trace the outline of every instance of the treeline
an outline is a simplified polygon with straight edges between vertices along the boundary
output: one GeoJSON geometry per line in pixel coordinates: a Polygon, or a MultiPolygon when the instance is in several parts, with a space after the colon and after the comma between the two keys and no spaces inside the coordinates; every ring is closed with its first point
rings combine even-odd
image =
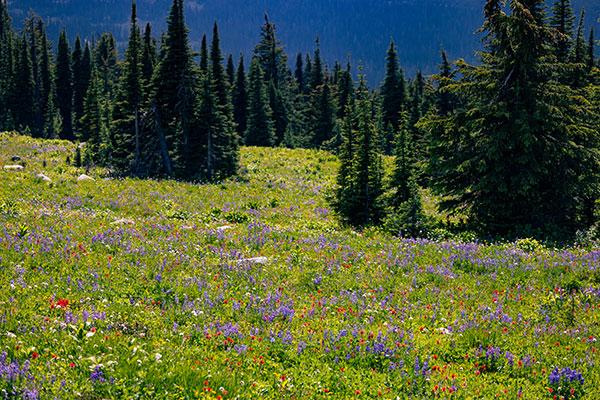
{"type": "Polygon", "coordinates": [[[237,173],[239,145],[320,148],[339,154],[341,164],[333,206],[341,217],[353,226],[383,222],[389,229],[417,236],[428,228],[420,198],[420,187],[427,187],[444,197],[443,210],[461,215],[488,232],[502,233],[570,231],[595,225],[599,190],[599,126],[600,82],[593,29],[585,29],[583,12],[577,20],[569,0],[556,0],[549,13],[542,0],[487,0],[484,8],[486,21],[481,30],[484,46],[478,66],[469,65],[461,60],[452,64],[442,50],[439,74],[405,79],[393,40],[386,55],[386,77],[378,90],[369,90],[359,65],[357,83],[350,63],[335,62],[330,68],[321,57],[318,38],[314,52],[289,59],[272,23],[267,16],[250,61],[241,54],[235,67],[232,55],[223,59],[216,22],[210,44],[205,34],[198,54],[190,49],[183,11],[183,0],[173,0],[165,34],[155,39],[149,24],[140,30],[133,1],[128,45],[123,58],[118,55],[114,37],[109,33],[87,40],[76,39],[72,49],[63,30],[54,53],[42,20],[32,13],[19,33],[12,29],[5,0],[0,0],[0,130],[16,130],[37,137],[53,137],[86,142],[83,164],[108,166],[120,174],[165,175],[188,179],[219,180],[237,173]],[[386,176],[382,167],[382,155],[394,156],[393,174],[386,176]]]}

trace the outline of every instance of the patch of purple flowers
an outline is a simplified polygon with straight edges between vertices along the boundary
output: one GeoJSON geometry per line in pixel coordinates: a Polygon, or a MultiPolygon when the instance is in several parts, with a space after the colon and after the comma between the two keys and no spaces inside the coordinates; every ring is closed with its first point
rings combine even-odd
{"type": "Polygon", "coordinates": [[[584,384],[584,379],[581,373],[576,370],[567,367],[560,370],[556,367],[550,374],[548,378],[551,384],[555,385],[559,385],[565,383],[579,382],[580,384],[584,384]]]}

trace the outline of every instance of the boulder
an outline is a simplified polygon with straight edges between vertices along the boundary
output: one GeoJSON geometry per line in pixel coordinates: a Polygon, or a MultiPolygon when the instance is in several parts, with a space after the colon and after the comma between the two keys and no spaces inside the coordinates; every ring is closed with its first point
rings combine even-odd
{"type": "Polygon", "coordinates": [[[225,225],[226,226],[221,226],[216,228],[216,231],[219,232],[223,232],[229,230],[233,229],[232,228],[231,226],[225,225]]]}
{"type": "Polygon", "coordinates": [[[38,178],[46,182],[51,183],[52,183],[52,180],[48,177],[42,173],[40,173],[36,175],[36,178],[38,178]]]}
{"type": "Polygon", "coordinates": [[[130,225],[134,224],[134,221],[127,219],[124,218],[117,220],[111,223],[113,225],[130,225]]]}
{"type": "Polygon", "coordinates": [[[83,174],[79,176],[76,181],[78,183],[89,181],[95,181],[95,179],[87,175],[83,174]]]}
{"type": "Polygon", "coordinates": [[[260,265],[265,264],[269,261],[267,257],[256,257],[252,258],[239,260],[237,262],[238,265],[260,265]]]}
{"type": "Polygon", "coordinates": [[[11,170],[23,170],[24,168],[23,166],[19,165],[6,165],[5,164],[4,169],[11,170]]]}

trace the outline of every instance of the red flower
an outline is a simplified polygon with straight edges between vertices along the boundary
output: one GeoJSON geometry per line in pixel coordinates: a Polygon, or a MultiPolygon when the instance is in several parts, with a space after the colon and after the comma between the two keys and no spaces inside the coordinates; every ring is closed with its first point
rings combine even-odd
{"type": "Polygon", "coordinates": [[[37,352],[33,352],[31,356],[32,359],[34,359],[38,357],[38,353],[37,352]]]}

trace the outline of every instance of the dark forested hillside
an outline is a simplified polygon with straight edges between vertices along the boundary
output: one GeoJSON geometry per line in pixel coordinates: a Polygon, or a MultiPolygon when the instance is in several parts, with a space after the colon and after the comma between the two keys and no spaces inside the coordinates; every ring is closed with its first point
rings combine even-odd
{"type": "MultiPolygon", "coordinates": [[[[187,0],[185,4],[187,22],[193,47],[199,50],[202,34],[210,32],[214,19],[220,24],[223,50],[227,53],[233,53],[235,57],[241,52],[248,54],[259,39],[259,28],[263,22],[263,12],[268,12],[271,20],[277,24],[278,34],[292,60],[297,51],[308,52],[313,51],[316,34],[320,37],[321,49],[325,60],[331,64],[336,60],[344,61],[350,52],[354,66],[361,60],[370,84],[375,86],[383,79],[384,71],[382,62],[391,35],[398,47],[400,62],[410,77],[418,68],[427,73],[433,73],[439,61],[439,49],[443,45],[451,59],[464,58],[471,62],[474,58],[473,51],[479,47],[479,36],[473,34],[483,23],[482,1],[476,0],[291,0],[287,1],[265,0],[187,0]]],[[[128,31],[129,2],[120,0],[57,0],[40,2],[36,0],[13,0],[8,3],[15,22],[23,20],[30,9],[42,17],[48,26],[49,37],[56,41],[63,24],[72,40],[76,32],[84,36],[111,30],[123,48],[127,39],[128,31]]],[[[139,0],[138,5],[139,18],[143,22],[150,21],[157,33],[165,28],[165,16],[169,11],[170,0],[139,0]]],[[[587,12],[586,25],[590,27],[600,16],[600,3],[596,0],[573,0],[576,15],[584,6],[587,12]]]]}

